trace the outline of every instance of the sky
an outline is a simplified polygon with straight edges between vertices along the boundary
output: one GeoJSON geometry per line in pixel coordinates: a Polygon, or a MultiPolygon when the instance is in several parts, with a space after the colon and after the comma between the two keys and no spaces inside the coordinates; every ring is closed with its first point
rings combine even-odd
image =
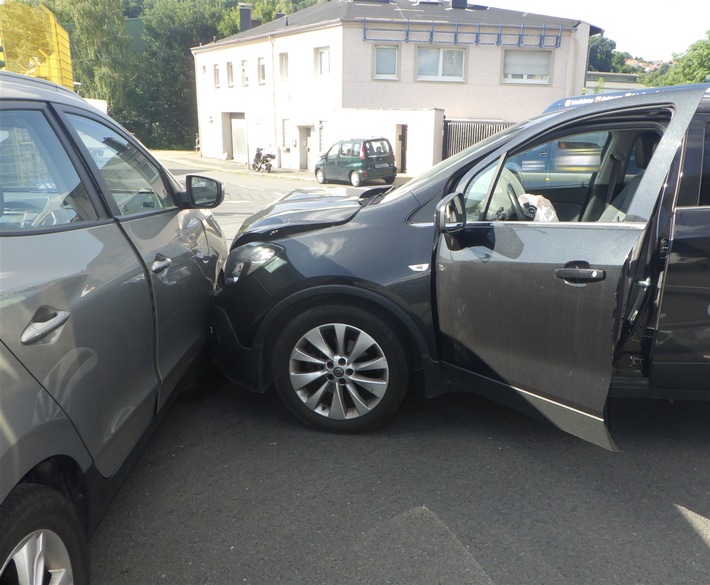
{"type": "Polygon", "coordinates": [[[651,61],[656,60],[670,61],[674,53],[684,53],[696,41],[707,39],[706,32],[710,30],[710,0],[673,0],[665,3],[655,2],[631,2],[627,0],[588,0],[584,2],[565,0],[478,0],[480,4],[499,8],[581,20],[605,30],[604,36],[616,43],[616,50],[651,61]]]}

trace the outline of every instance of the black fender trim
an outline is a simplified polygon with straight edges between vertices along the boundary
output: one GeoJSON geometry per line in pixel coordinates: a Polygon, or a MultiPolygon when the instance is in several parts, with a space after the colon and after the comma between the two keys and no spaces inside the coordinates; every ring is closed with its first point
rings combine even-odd
{"type": "Polygon", "coordinates": [[[436,347],[430,348],[426,341],[425,334],[406,311],[392,300],[374,291],[354,286],[338,284],[310,287],[294,293],[278,302],[263,319],[255,336],[251,350],[258,366],[259,374],[256,380],[250,375],[250,380],[258,386],[251,389],[263,393],[272,383],[270,369],[266,361],[267,357],[268,338],[279,318],[295,305],[313,298],[323,296],[333,296],[357,298],[380,307],[389,314],[402,326],[412,343],[413,356],[424,373],[426,387],[442,379],[438,370],[438,363],[432,356],[436,351],[436,347]]]}

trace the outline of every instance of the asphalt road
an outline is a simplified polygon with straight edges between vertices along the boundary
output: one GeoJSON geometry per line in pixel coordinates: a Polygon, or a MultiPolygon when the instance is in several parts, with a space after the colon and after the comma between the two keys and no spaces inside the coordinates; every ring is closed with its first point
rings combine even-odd
{"type": "MultiPolygon", "coordinates": [[[[133,471],[91,541],[93,585],[303,584],[352,585],[708,585],[710,574],[710,403],[618,401],[612,403],[610,429],[621,452],[613,454],[473,395],[444,396],[428,402],[413,392],[394,419],[379,432],[358,436],[329,435],[308,429],[292,418],[272,395],[253,395],[233,387],[216,372],[204,372],[187,385],[133,471]]],[[[278,185],[255,184],[232,172],[234,194],[256,186],[246,208],[272,196],[278,185]]]]}
{"type": "Polygon", "coordinates": [[[92,581],[95,585],[175,584],[255,584],[548,585],[708,585],[710,577],[710,404],[620,401],[614,404],[611,428],[621,452],[613,454],[473,395],[448,396],[429,401],[412,394],[396,417],[381,431],[361,436],[330,435],[311,430],[292,419],[273,396],[243,393],[215,374],[201,376],[175,403],[91,541],[92,581]]]}

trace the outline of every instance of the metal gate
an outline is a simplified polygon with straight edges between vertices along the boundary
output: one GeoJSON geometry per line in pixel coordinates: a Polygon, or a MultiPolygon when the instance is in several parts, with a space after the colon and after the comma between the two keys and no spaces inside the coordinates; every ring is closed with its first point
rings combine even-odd
{"type": "Polygon", "coordinates": [[[497,121],[464,120],[444,119],[444,134],[442,154],[442,159],[445,159],[486,138],[514,124],[513,123],[497,121]]]}

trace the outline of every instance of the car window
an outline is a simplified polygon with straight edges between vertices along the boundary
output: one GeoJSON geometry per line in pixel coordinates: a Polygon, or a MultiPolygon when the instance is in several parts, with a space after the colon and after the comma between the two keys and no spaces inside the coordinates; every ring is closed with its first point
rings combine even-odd
{"type": "Polygon", "coordinates": [[[38,111],[15,111],[1,110],[0,118],[0,233],[31,229],[40,229],[95,220],[98,216],[87,191],[64,148],[43,113],[38,111]]]}
{"type": "Polygon", "coordinates": [[[112,197],[118,208],[121,215],[135,215],[176,206],[159,173],[158,169],[141,151],[125,138],[110,128],[96,121],[81,116],[70,114],[68,118],[102,174],[110,190],[107,196],[112,197]]]}
{"type": "Polygon", "coordinates": [[[658,128],[619,128],[614,130],[579,133],[564,135],[526,149],[513,152],[502,161],[500,173],[493,172],[499,165],[499,161],[474,175],[472,170],[459,181],[458,191],[464,194],[468,221],[549,221],[623,222],[642,176],[649,163],[661,136],[658,128]],[[491,181],[495,178],[496,184],[491,189],[491,181]]]}
{"type": "Polygon", "coordinates": [[[706,206],[710,206],[710,123],[705,127],[704,150],[704,155],[701,179],[700,200],[700,205],[706,206]]]}
{"type": "Polygon", "coordinates": [[[352,156],[353,148],[353,143],[351,142],[344,142],[341,144],[340,155],[340,156],[344,157],[348,157],[352,156]]]}
{"type": "Polygon", "coordinates": [[[374,155],[376,156],[385,154],[389,154],[391,150],[388,140],[379,139],[381,140],[374,140],[366,142],[366,151],[368,155],[374,155]]]}
{"type": "Polygon", "coordinates": [[[599,171],[602,151],[609,138],[609,132],[590,132],[558,138],[526,150],[511,157],[506,166],[517,173],[527,188],[544,186],[551,187],[574,186],[588,184],[591,180],[593,174],[599,171]]]}

